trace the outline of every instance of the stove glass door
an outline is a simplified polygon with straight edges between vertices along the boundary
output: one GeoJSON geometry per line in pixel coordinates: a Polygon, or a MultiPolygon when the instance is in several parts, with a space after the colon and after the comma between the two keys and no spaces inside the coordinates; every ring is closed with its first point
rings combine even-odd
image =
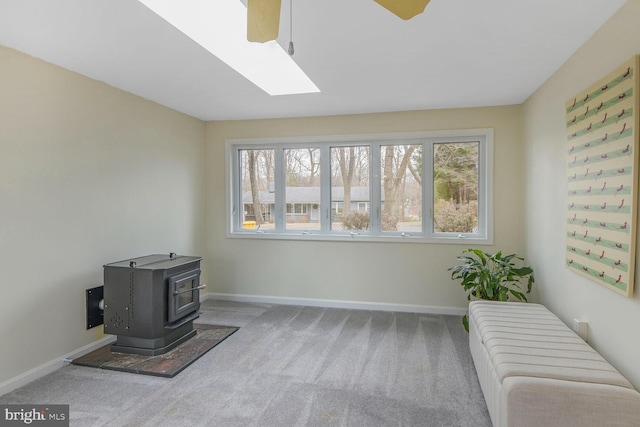
{"type": "Polygon", "coordinates": [[[193,292],[188,291],[197,287],[195,278],[187,281],[181,282],[177,285],[177,292],[180,292],[177,296],[177,310],[184,309],[188,304],[192,304],[194,300],[193,296],[193,292]]]}
{"type": "Polygon", "coordinates": [[[199,297],[200,275],[200,269],[195,269],[169,278],[168,294],[168,322],[174,322],[187,315],[199,309],[199,297]]]}

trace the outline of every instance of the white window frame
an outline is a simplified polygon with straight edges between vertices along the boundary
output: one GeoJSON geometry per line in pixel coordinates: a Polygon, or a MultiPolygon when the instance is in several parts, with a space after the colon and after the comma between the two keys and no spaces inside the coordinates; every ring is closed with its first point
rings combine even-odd
{"type": "Polygon", "coordinates": [[[357,211],[362,212],[369,212],[369,208],[370,202],[357,202],[357,211]]]}
{"type": "Polygon", "coordinates": [[[270,138],[226,139],[227,180],[226,209],[226,237],[234,238],[351,241],[437,243],[489,245],[493,244],[493,128],[393,133],[270,138]],[[379,216],[380,194],[380,150],[382,146],[423,144],[423,177],[433,177],[433,146],[437,143],[479,142],[478,177],[478,233],[433,233],[433,181],[423,182],[423,232],[416,235],[400,232],[381,232],[379,216]],[[370,205],[371,223],[370,230],[354,232],[346,230],[331,230],[330,226],[333,204],[330,200],[330,169],[329,160],[332,146],[370,145],[370,205]],[[284,200],[285,185],[282,165],[283,153],[286,148],[319,147],[321,154],[321,187],[320,214],[321,228],[317,230],[287,230],[285,225],[286,207],[284,200]],[[276,202],[274,215],[275,219],[275,230],[246,229],[242,227],[242,199],[239,175],[239,150],[262,149],[275,149],[275,182],[276,202]]]}

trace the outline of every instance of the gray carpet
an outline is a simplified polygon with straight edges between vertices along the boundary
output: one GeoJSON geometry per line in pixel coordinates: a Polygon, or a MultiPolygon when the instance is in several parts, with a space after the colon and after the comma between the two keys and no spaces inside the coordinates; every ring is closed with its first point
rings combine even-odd
{"type": "Polygon", "coordinates": [[[69,365],[31,384],[0,397],[0,404],[15,403],[70,404],[71,426],[437,426],[492,426],[468,349],[468,336],[457,317],[449,316],[214,301],[205,301],[199,323],[238,326],[242,328],[172,379],[160,378],[69,365]]]}

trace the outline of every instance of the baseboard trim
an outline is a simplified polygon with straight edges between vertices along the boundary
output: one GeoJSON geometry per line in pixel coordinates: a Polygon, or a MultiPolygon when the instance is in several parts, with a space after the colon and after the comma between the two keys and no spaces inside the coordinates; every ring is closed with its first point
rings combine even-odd
{"type": "Polygon", "coordinates": [[[386,311],[407,312],[429,314],[436,314],[461,316],[467,313],[467,308],[439,306],[431,306],[369,302],[336,300],[282,297],[254,295],[220,293],[207,293],[201,295],[200,301],[213,300],[220,300],[251,303],[262,303],[288,305],[295,305],[321,307],[353,309],[386,311]]]}
{"type": "Polygon", "coordinates": [[[116,340],[116,336],[107,336],[105,337],[86,345],[59,358],[49,361],[26,372],[10,379],[0,383],[0,396],[8,393],[29,383],[47,375],[61,368],[67,363],[76,358],[84,355],[116,340]]]}

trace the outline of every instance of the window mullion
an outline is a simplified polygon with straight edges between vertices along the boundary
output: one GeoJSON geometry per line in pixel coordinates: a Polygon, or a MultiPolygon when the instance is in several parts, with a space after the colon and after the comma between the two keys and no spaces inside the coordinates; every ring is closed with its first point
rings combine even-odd
{"type": "Polygon", "coordinates": [[[486,219],[485,212],[486,207],[484,201],[485,183],[485,179],[486,173],[484,165],[485,162],[481,159],[485,159],[486,154],[485,151],[485,144],[480,141],[478,148],[478,164],[477,168],[478,178],[478,230],[481,234],[485,232],[484,227],[484,223],[486,219]]]}
{"type": "Polygon", "coordinates": [[[433,237],[434,233],[434,178],[434,140],[430,139],[423,144],[422,174],[423,206],[422,208],[423,212],[423,232],[426,237],[433,237]]]}
{"type": "Polygon", "coordinates": [[[330,144],[323,144],[320,148],[320,175],[321,181],[320,208],[321,230],[322,233],[326,233],[330,232],[331,226],[331,165],[330,144]]]}
{"type": "Polygon", "coordinates": [[[492,235],[492,216],[490,212],[491,207],[487,204],[493,200],[492,193],[492,181],[491,177],[492,163],[492,147],[490,141],[488,141],[486,136],[481,139],[479,146],[478,161],[478,224],[480,234],[487,236],[492,235]]]}
{"type": "Polygon", "coordinates": [[[381,232],[382,200],[381,193],[381,183],[382,179],[381,172],[381,144],[377,142],[371,145],[370,150],[370,170],[369,174],[370,178],[370,232],[376,234],[380,234],[381,232]]]}
{"type": "MultiPolygon", "coordinates": [[[[243,204],[241,187],[240,182],[240,177],[238,173],[234,173],[231,177],[232,194],[231,195],[232,200],[230,200],[233,206],[231,216],[231,230],[236,231],[241,230],[241,225],[243,214],[243,204]]],[[[239,164],[241,163],[239,159],[240,155],[240,149],[236,149],[232,150],[232,154],[230,159],[231,163],[231,170],[236,171],[240,170],[239,164]]]]}
{"type": "Polygon", "coordinates": [[[493,137],[493,131],[489,129],[482,139],[481,148],[483,155],[479,160],[482,165],[483,173],[480,180],[482,188],[483,223],[482,224],[484,230],[482,235],[493,244],[494,217],[493,210],[493,137]]]}
{"type": "Polygon", "coordinates": [[[285,221],[286,215],[285,196],[286,187],[284,156],[284,149],[281,147],[275,147],[274,158],[275,156],[274,163],[275,170],[274,177],[274,188],[275,192],[274,196],[275,212],[275,228],[276,232],[281,232],[285,231],[285,221]]]}

